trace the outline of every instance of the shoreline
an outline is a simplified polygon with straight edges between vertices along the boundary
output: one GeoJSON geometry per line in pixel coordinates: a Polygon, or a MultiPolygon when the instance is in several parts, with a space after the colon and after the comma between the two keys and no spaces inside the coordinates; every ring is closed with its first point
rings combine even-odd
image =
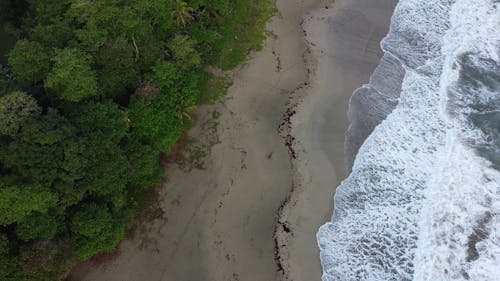
{"type": "Polygon", "coordinates": [[[321,280],[322,271],[316,239],[316,232],[321,225],[331,218],[333,207],[333,196],[336,188],[346,176],[344,149],[345,134],[348,127],[347,113],[349,100],[353,91],[367,83],[382,55],[379,44],[388,31],[392,13],[397,1],[339,0],[330,5],[321,7],[308,13],[305,17],[303,27],[309,52],[305,59],[311,73],[307,88],[301,90],[289,107],[288,112],[293,112],[292,116],[287,116],[288,123],[285,138],[293,140],[289,148],[293,152],[292,163],[294,172],[293,189],[287,200],[280,209],[279,220],[275,234],[277,243],[277,257],[284,273],[284,280],[321,280]]]}

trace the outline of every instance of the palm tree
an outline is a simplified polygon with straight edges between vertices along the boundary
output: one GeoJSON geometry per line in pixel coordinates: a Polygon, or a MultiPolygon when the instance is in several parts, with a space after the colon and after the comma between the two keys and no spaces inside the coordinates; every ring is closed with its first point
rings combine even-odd
{"type": "Polygon", "coordinates": [[[172,17],[173,19],[180,28],[180,26],[185,27],[193,18],[193,17],[191,13],[193,12],[193,8],[189,7],[187,3],[181,0],[176,0],[176,3],[174,11],[172,13],[172,17]]]}

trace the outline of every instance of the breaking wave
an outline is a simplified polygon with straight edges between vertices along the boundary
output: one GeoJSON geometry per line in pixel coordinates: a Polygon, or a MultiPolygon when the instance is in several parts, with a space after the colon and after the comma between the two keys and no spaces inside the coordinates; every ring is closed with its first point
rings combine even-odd
{"type": "Polygon", "coordinates": [[[500,6],[499,0],[400,0],[392,18],[390,32],[381,44],[385,54],[381,64],[367,85],[355,92],[351,101],[350,118],[366,129],[359,131],[349,130],[347,141],[369,135],[362,145],[349,149],[357,152],[350,175],[336,191],[333,220],[322,226],[317,235],[325,281],[354,280],[386,281],[417,280],[498,280],[500,275],[500,6]],[[357,104],[365,104],[364,117],[355,116],[352,109],[357,104]],[[366,107],[371,101],[377,106],[366,107]]]}

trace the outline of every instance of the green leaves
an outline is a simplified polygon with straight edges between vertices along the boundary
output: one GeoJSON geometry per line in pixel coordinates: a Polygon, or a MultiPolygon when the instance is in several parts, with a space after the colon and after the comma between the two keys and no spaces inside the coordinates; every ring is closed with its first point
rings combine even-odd
{"type": "Polygon", "coordinates": [[[60,169],[63,158],[63,151],[65,144],[74,138],[76,131],[74,127],[64,118],[52,110],[48,114],[36,119],[30,119],[23,127],[18,137],[8,145],[0,149],[0,159],[6,167],[14,171],[23,178],[32,180],[50,186],[55,179],[57,179],[62,170],[60,169]]]}
{"type": "Polygon", "coordinates": [[[14,92],[0,97],[0,134],[7,135],[12,137],[16,136],[23,125],[31,118],[36,118],[41,113],[41,109],[38,105],[35,99],[23,92],[14,92]]]}
{"type": "Polygon", "coordinates": [[[103,90],[108,96],[113,97],[126,93],[126,87],[136,87],[140,80],[138,73],[138,66],[136,63],[136,58],[140,58],[141,54],[138,50],[136,55],[134,45],[124,38],[119,38],[108,43],[105,48],[101,48],[96,52],[95,61],[96,59],[98,81],[103,90]]]}
{"type": "Polygon", "coordinates": [[[33,42],[23,39],[17,42],[13,50],[9,54],[8,62],[12,71],[20,82],[26,85],[29,85],[37,82],[43,80],[51,65],[50,58],[50,51],[37,42],[33,42]]]}
{"type": "Polygon", "coordinates": [[[84,99],[98,95],[98,88],[96,76],[90,65],[91,57],[80,50],[67,48],[59,51],[54,59],[55,64],[52,70],[48,75],[46,81],[47,86],[55,92],[57,96],[63,100],[71,102],[78,102],[84,99]]]}
{"type": "Polygon", "coordinates": [[[80,258],[84,260],[99,252],[108,251],[112,250],[122,238],[124,234],[124,228],[122,224],[113,217],[106,206],[94,203],[82,204],[71,219],[71,230],[76,235],[77,243],[77,253],[80,258]]]}
{"type": "Polygon", "coordinates": [[[21,220],[33,212],[33,211],[44,212],[57,204],[57,195],[45,189],[41,185],[25,184],[8,184],[3,182],[4,178],[0,178],[0,224],[9,224],[21,220]]]}
{"type": "Polygon", "coordinates": [[[174,11],[172,13],[172,18],[177,25],[177,26],[181,27],[185,27],[193,18],[192,14],[190,13],[194,10],[190,7],[189,7],[187,3],[181,0],[176,0],[175,5],[174,11]]]}
{"type": "Polygon", "coordinates": [[[180,68],[187,69],[201,65],[201,59],[200,55],[195,48],[196,42],[186,35],[177,35],[169,42],[168,46],[172,54],[173,59],[180,68]]]}
{"type": "Polygon", "coordinates": [[[132,134],[140,140],[153,147],[157,152],[168,151],[179,136],[182,125],[182,121],[175,107],[169,103],[169,99],[167,95],[162,95],[149,102],[137,97],[132,97],[129,109],[129,113],[132,129],[132,134]]]}
{"type": "Polygon", "coordinates": [[[71,109],[67,114],[74,125],[77,126],[82,134],[87,136],[93,134],[98,134],[99,137],[117,143],[126,135],[128,128],[125,112],[116,104],[108,100],[109,101],[98,102],[86,102],[73,107],[71,109]]]}
{"type": "MultiPolygon", "coordinates": [[[[271,0],[91,0],[28,0],[24,17],[20,11],[13,27],[23,23],[18,34],[27,37],[18,41],[8,57],[9,68],[0,68],[0,280],[57,280],[75,259],[75,252],[83,260],[99,252],[112,250],[123,236],[125,226],[134,215],[141,193],[162,179],[162,170],[158,163],[158,152],[168,152],[179,137],[192,110],[207,87],[208,74],[203,71],[204,65],[211,63],[226,68],[233,67],[244,59],[249,49],[259,48],[271,0]]],[[[4,20],[13,21],[13,15],[4,20]]]]}
{"type": "Polygon", "coordinates": [[[16,228],[16,233],[19,238],[25,241],[35,239],[51,239],[55,236],[59,229],[62,222],[60,217],[46,213],[39,213],[37,212],[23,218],[18,224],[16,228]]]}
{"type": "Polygon", "coordinates": [[[152,68],[154,76],[153,79],[160,84],[161,88],[165,89],[169,89],[174,87],[181,78],[181,74],[174,64],[170,62],[166,61],[161,61],[163,62],[159,62],[152,68]]]}
{"type": "Polygon", "coordinates": [[[151,146],[142,144],[136,140],[130,140],[125,147],[129,165],[128,166],[128,173],[127,171],[129,185],[135,189],[144,190],[148,188],[151,184],[160,182],[163,170],[159,168],[157,151],[151,146]]]}

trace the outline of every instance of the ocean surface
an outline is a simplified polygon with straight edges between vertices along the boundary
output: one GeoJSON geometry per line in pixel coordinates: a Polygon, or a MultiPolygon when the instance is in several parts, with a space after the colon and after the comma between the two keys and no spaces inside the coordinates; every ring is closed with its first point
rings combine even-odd
{"type": "Polygon", "coordinates": [[[346,137],[346,152],[357,156],[347,160],[351,166],[351,175],[336,190],[333,220],[322,226],[317,235],[324,273],[323,280],[389,281],[422,280],[433,281],[448,280],[499,281],[500,275],[500,0],[400,0],[392,17],[390,32],[381,43],[384,55],[369,84],[357,90],[352,96],[349,113],[351,125],[346,137]]]}

